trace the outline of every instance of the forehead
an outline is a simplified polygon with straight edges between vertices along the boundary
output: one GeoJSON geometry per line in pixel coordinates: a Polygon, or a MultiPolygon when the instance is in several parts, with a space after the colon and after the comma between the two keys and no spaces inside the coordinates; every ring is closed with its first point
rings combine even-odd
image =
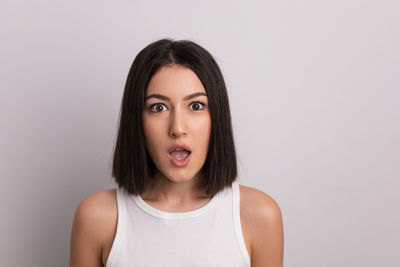
{"type": "Polygon", "coordinates": [[[201,92],[206,93],[205,89],[197,75],[190,69],[186,67],[179,65],[169,65],[161,67],[158,71],[154,74],[149,83],[146,91],[146,95],[155,94],[155,93],[164,95],[172,97],[175,96],[185,96],[189,94],[197,92],[201,92]]]}

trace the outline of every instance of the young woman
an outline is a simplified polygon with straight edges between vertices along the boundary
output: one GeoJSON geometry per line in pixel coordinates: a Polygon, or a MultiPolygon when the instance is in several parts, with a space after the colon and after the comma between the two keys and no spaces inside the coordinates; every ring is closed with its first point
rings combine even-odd
{"type": "Polygon", "coordinates": [[[280,209],[274,200],[262,191],[241,185],[237,182],[237,165],[227,92],[221,71],[212,56],[203,48],[194,42],[163,39],[148,45],[135,58],[128,76],[122,102],[119,130],[114,153],[113,172],[118,188],[98,192],[84,199],[77,208],[72,228],[70,259],[70,267],[83,266],[87,267],[104,266],[108,267],[137,266],[150,267],[172,266],[237,267],[241,266],[264,267],[278,267],[283,265],[283,229],[280,209]]]}

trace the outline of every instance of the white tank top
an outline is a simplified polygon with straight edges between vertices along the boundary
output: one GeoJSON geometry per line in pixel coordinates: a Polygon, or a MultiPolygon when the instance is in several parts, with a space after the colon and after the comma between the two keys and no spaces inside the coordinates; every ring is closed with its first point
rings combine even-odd
{"type": "Polygon", "coordinates": [[[231,186],[218,193],[208,202],[198,209],[186,212],[170,212],[162,211],[153,207],[143,200],[140,196],[129,195],[123,188],[117,188],[118,218],[116,235],[105,267],[233,267],[250,267],[250,258],[245,245],[240,220],[240,202],[239,185],[236,180],[231,186]]]}

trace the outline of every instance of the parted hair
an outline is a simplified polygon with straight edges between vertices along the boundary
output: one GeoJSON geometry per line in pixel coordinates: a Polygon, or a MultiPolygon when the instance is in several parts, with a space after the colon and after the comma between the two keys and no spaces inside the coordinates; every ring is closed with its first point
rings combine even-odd
{"type": "Polygon", "coordinates": [[[140,51],[135,58],[128,74],[124,90],[120,112],[118,132],[116,140],[112,165],[112,174],[119,187],[126,189],[129,194],[137,195],[143,193],[147,184],[154,176],[156,167],[147,150],[145,140],[142,121],[142,114],[145,103],[146,90],[152,76],[163,66],[174,64],[182,65],[190,69],[197,75],[205,89],[208,97],[208,103],[211,120],[211,131],[207,157],[201,170],[202,174],[201,188],[208,195],[214,195],[233,183],[237,177],[237,164],[229,103],[226,87],[220,68],[210,53],[199,45],[192,41],[184,40],[161,39],[150,44],[140,51]]]}

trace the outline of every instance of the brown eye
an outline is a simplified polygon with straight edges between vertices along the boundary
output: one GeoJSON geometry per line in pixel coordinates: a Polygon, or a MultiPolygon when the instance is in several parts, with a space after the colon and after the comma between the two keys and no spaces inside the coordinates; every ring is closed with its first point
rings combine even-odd
{"type": "Polygon", "coordinates": [[[191,105],[193,110],[198,111],[203,110],[205,105],[204,103],[200,102],[194,102],[189,105],[191,105]]]}
{"type": "Polygon", "coordinates": [[[163,111],[163,107],[166,107],[162,104],[159,103],[155,104],[154,104],[150,106],[150,109],[152,112],[159,113],[163,111]]]}

